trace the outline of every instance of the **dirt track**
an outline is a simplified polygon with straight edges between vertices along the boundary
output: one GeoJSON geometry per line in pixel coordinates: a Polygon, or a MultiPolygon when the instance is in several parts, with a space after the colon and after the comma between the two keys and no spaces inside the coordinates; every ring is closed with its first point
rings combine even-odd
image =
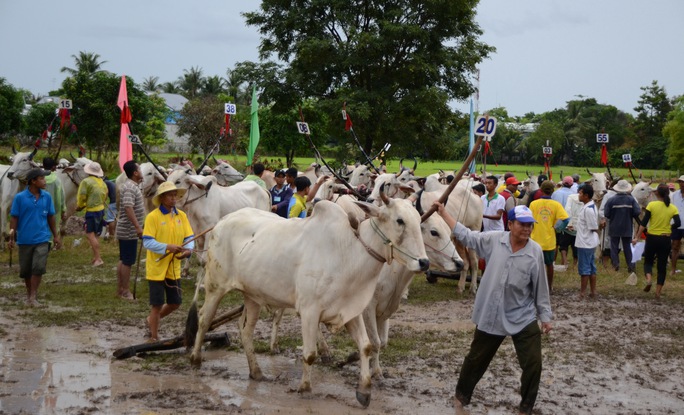
{"type": "MultiPolygon", "coordinates": [[[[421,345],[395,364],[384,365],[385,379],[374,382],[370,407],[363,411],[353,396],[359,368],[353,363],[343,367],[316,365],[313,377],[313,393],[303,396],[291,391],[298,383],[301,370],[297,349],[290,349],[276,356],[261,352],[258,357],[268,381],[249,381],[245,358],[238,348],[205,352],[203,367],[197,371],[191,370],[183,351],[157,353],[122,361],[112,359],[112,350],[143,340],[143,329],[104,323],[97,327],[31,328],[31,322],[15,320],[9,314],[0,319],[0,328],[5,331],[0,349],[3,364],[0,379],[0,413],[135,414],[141,413],[176,414],[234,413],[257,414],[284,413],[362,414],[448,414],[454,412],[451,402],[459,369],[472,334],[472,325],[468,322],[472,299],[463,299],[423,306],[402,306],[390,329],[390,341],[418,340],[421,345]]],[[[544,369],[536,414],[656,414],[679,413],[684,406],[684,308],[681,304],[639,299],[600,298],[593,301],[578,302],[575,292],[558,291],[552,297],[556,327],[543,343],[544,369]]],[[[470,409],[473,414],[514,413],[519,399],[517,394],[519,371],[511,342],[507,339],[477,388],[470,409]]],[[[285,317],[281,332],[283,336],[299,337],[297,317],[285,317]]],[[[267,321],[257,325],[258,336],[265,342],[270,328],[267,321]]],[[[226,327],[233,339],[237,339],[237,326],[233,323],[226,327]]],[[[175,325],[181,329],[181,315],[175,325]]]]}

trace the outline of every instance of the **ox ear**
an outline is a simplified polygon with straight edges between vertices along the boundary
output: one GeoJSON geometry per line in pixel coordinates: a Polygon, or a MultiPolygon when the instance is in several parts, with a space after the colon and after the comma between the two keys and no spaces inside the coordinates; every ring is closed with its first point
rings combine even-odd
{"type": "Polygon", "coordinates": [[[362,209],[368,216],[372,216],[377,217],[380,215],[380,208],[377,206],[370,204],[366,202],[356,201],[353,202],[362,209]]]}
{"type": "Polygon", "coordinates": [[[355,231],[358,231],[359,223],[358,221],[354,215],[348,212],[347,214],[350,225],[355,231]]]}
{"type": "Polygon", "coordinates": [[[414,193],[416,191],[412,187],[403,185],[399,187],[400,190],[409,195],[414,193]]]}

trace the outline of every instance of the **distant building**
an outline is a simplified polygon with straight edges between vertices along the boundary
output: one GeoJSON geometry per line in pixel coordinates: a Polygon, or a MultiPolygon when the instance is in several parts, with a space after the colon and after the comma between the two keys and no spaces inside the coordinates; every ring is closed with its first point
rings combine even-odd
{"type": "Polygon", "coordinates": [[[180,111],[189,100],[182,96],[183,95],[168,93],[158,93],[158,96],[164,99],[166,105],[171,112],[165,121],[165,130],[168,141],[163,145],[155,148],[156,151],[165,152],[187,152],[190,150],[188,144],[188,137],[179,135],[178,130],[177,121],[180,117],[180,111]]]}

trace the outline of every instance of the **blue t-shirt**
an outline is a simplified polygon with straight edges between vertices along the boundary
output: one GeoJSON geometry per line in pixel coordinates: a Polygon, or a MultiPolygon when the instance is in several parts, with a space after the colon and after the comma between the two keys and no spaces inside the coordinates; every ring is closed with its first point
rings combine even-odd
{"type": "Polygon", "coordinates": [[[17,245],[39,244],[49,241],[52,235],[47,220],[49,216],[55,216],[55,211],[51,195],[44,190],[40,190],[40,195],[38,199],[27,189],[15,195],[12,205],[10,215],[18,218],[17,231],[17,245]]]}
{"type": "Polygon", "coordinates": [[[103,181],[107,187],[108,191],[109,204],[117,203],[116,202],[116,187],[115,183],[108,179],[104,179],[103,181]]]}

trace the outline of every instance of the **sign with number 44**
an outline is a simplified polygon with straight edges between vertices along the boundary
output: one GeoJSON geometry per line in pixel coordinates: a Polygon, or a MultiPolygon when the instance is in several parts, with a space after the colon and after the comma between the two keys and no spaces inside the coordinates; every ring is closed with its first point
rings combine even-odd
{"type": "Polygon", "coordinates": [[[624,163],[630,163],[632,162],[631,155],[632,154],[623,154],[622,157],[624,163]]]}

